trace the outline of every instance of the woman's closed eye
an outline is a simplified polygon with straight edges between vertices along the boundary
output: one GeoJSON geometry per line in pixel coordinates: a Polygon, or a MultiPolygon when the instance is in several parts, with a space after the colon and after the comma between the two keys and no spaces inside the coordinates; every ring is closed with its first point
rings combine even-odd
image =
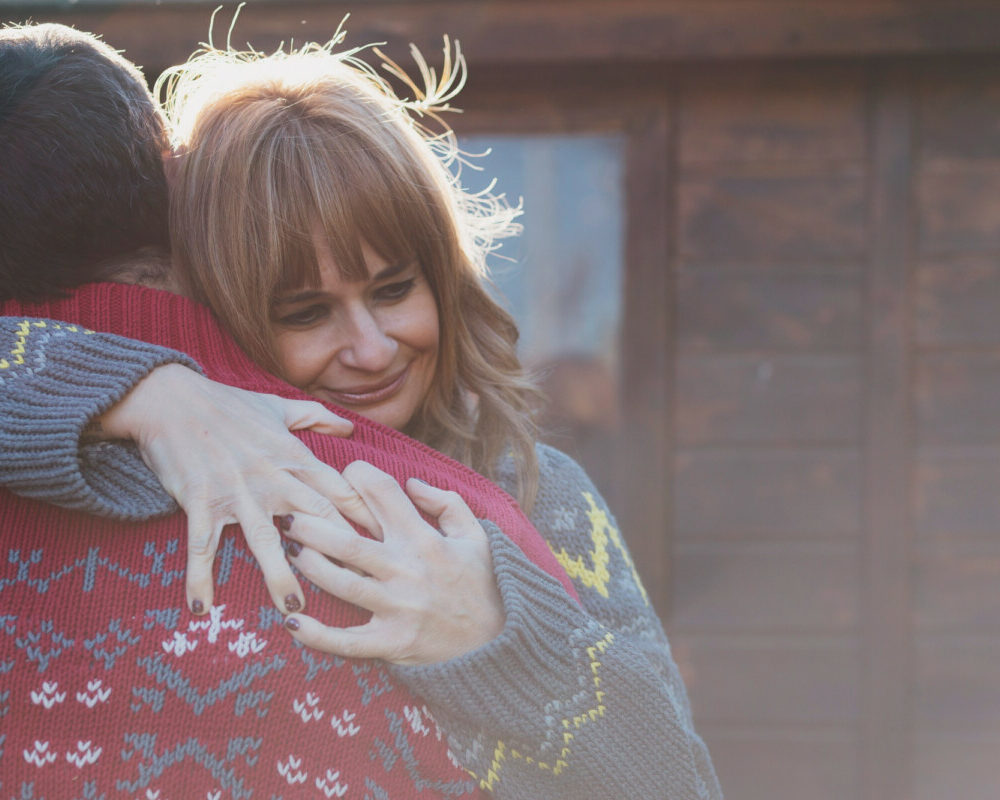
{"type": "Polygon", "coordinates": [[[316,303],[284,313],[277,317],[277,324],[288,327],[305,327],[316,323],[328,316],[329,310],[326,305],[316,303]]]}
{"type": "Polygon", "coordinates": [[[391,283],[378,287],[374,293],[377,300],[388,302],[393,302],[401,300],[410,294],[416,283],[416,277],[405,280],[391,283]]]}

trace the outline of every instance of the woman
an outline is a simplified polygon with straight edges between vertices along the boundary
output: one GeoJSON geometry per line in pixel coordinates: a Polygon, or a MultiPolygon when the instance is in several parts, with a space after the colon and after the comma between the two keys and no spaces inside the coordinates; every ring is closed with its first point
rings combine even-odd
{"type": "MultiPolygon", "coordinates": [[[[431,137],[416,126],[412,114],[436,114],[462,80],[462,59],[437,82],[425,69],[425,90],[410,84],[418,100],[405,105],[354,56],[314,47],[297,54],[244,58],[212,51],[175,72],[170,105],[180,154],[173,165],[172,228],[176,259],[187,292],[210,305],[253,359],[314,395],[413,436],[477,469],[517,496],[575,583],[582,607],[551,580],[518,589],[509,574],[517,562],[497,559],[503,535],[456,505],[441,529],[458,542],[489,538],[497,584],[461,624],[486,631],[483,642],[442,647],[411,598],[425,595],[460,618],[466,612],[461,574],[443,582],[434,561],[435,539],[415,532],[435,495],[411,481],[405,491],[371,466],[353,464],[343,473],[364,502],[343,512],[372,531],[381,542],[347,535],[321,518],[302,514],[284,520],[292,563],[318,587],[374,612],[368,625],[338,630],[298,612],[287,615],[286,627],[299,641],[340,656],[384,658],[396,678],[426,699],[457,758],[485,788],[503,797],[721,797],[708,754],[693,729],[687,699],[663,633],[607,508],[581,469],[567,457],[536,442],[532,418],[535,396],[515,357],[516,327],[484,289],[484,259],[495,236],[510,232],[513,213],[495,201],[465,196],[446,168],[455,148],[450,136],[431,137]]],[[[184,462],[164,458],[162,479],[167,486],[183,484],[184,462]]],[[[141,443],[163,418],[125,426],[141,443]]]]}

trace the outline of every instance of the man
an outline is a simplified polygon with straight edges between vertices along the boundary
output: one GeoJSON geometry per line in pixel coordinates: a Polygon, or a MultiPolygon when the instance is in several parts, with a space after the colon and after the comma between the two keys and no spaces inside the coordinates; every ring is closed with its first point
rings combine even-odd
{"type": "MultiPolygon", "coordinates": [[[[303,395],[253,366],[204,309],[162,290],[92,281],[127,280],[169,286],[169,265],[156,251],[165,245],[166,188],[160,158],[166,146],[159,116],[138,71],[103,43],[60,25],[0,29],[0,290],[6,298],[0,369],[3,404],[15,422],[4,429],[0,479],[17,492],[64,503],[68,510],[0,491],[0,536],[7,558],[0,574],[0,777],[4,791],[22,796],[266,797],[309,790],[324,796],[428,797],[476,795],[480,790],[451,757],[428,711],[380,662],[345,660],[299,648],[283,630],[252,557],[232,536],[224,539],[216,570],[221,602],[193,603],[192,616],[180,605],[186,526],[179,514],[141,524],[122,521],[152,498],[169,512],[172,505],[134,450],[120,443],[76,441],[88,422],[159,364],[200,364],[207,376],[248,389],[302,399],[303,395]],[[17,416],[46,419],[63,450],[18,435],[17,416]],[[122,495],[121,471],[148,477],[131,495],[122,495]],[[91,331],[91,327],[170,347],[148,347],[91,331]],[[92,386],[94,362],[104,365],[100,386],[92,386]],[[119,517],[119,522],[87,515],[85,510],[119,517]]],[[[400,480],[413,476],[460,492],[478,516],[496,521],[524,552],[494,532],[490,546],[497,570],[551,587],[552,579],[526,562],[525,552],[569,586],[541,539],[507,496],[468,470],[359,418],[350,439],[301,434],[321,459],[339,466],[364,458],[400,480]]],[[[363,612],[313,591],[307,601],[313,614],[338,627],[365,623],[363,612]]],[[[290,611],[306,598],[271,591],[290,611]]],[[[316,485],[335,486],[336,473],[321,472],[316,485]]],[[[506,602],[514,577],[499,585],[506,602]]]]}

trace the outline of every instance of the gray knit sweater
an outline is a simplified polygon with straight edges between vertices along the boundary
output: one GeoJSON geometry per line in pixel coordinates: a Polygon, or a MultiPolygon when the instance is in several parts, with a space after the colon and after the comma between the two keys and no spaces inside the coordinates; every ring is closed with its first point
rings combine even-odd
{"type": "MultiPolygon", "coordinates": [[[[538,569],[490,522],[484,520],[507,621],[499,638],[462,657],[436,665],[390,668],[395,678],[426,700],[428,726],[444,732],[455,755],[483,787],[499,798],[601,798],[720,799],[722,795],[707,750],[694,729],[686,693],[662,629],[611,514],[582,469],[566,455],[539,444],[541,486],[531,519],[575,584],[582,603],[575,603],[558,583],[538,569]]],[[[192,363],[184,354],[106,334],[84,332],[75,326],[47,322],[44,337],[33,332],[30,352],[24,352],[23,325],[41,322],[0,316],[0,484],[20,494],[102,515],[141,520],[177,509],[131,444],[81,445],[80,436],[89,419],[110,407],[154,367],[167,362],[192,363]]],[[[504,463],[499,484],[509,491],[514,485],[513,465],[504,463]]]]}

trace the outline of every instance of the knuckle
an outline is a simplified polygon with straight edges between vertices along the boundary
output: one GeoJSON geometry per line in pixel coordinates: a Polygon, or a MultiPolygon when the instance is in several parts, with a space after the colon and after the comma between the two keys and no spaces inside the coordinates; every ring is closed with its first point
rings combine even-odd
{"type": "Polygon", "coordinates": [[[260,545],[279,541],[277,532],[272,522],[258,522],[251,525],[248,529],[244,527],[244,534],[247,541],[252,544],[260,545]]]}
{"type": "Polygon", "coordinates": [[[351,562],[357,561],[364,555],[366,547],[366,541],[356,534],[352,533],[344,537],[342,544],[338,547],[340,560],[351,562]]]}
{"type": "MultiPolygon", "coordinates": [[[[430,537],[423,541],[421,547],[423,559],[432,563],[445,563],[450,560],[451,552],[451,544],[446,538],[438,534],[430,537]]],[[[436,529],[433,533],[437,534],[436,529]]]]}
{"type": "Polygon", "coordinates": [[[352,483],[356,481],[361,481],[367,484],[377,487],[390,482],[395,483],[394,479],[389,475],[368,462],[360,460],[357,460],[348,465],[343,472],[344,476],[352,483]]]}
{"type": "Polygon", "coordinates": [[[323,518],[328,518],[337,516],[336,506],[329,500],[319,495],[315,495],[307,501],[302,504],[305,508],[300,509],[305,513],[311,516],[323,518]]]}
{"type": "Polygon", "coordinates": [[[214,558],[216,548],[215,543],[212,539],[203,539],[199,537],[188,541],[188,557],[201,561],[210,560],[214,558]]]}

